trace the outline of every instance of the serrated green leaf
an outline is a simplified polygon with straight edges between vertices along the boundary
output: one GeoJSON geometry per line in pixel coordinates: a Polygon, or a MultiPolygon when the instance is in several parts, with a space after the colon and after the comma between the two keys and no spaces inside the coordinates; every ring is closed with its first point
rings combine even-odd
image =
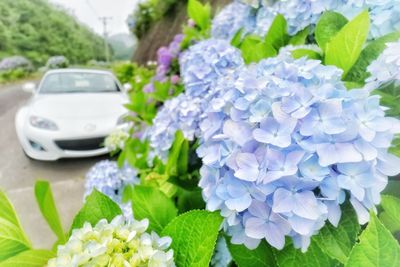
{"type": "Polygon", "coordinates": [[[378,57],[386,47],[386,43],[395,41],[400,38],[400,32],[395,32],[384,36],[377,39],[371,42],[364,48],[359,57],[357,61],[346,76],[345,80],[359,82],[363,83],[370,75],[367,71],[367,67],[371,64],[373,60],[377,59],[378,57]]]}
{"type": "Polygon", "coordinates": [[[203,30],[205,30],[209,28],[211,15],[211,8],[208,2],[204,6],[200,1],[196,0],[189,0],[188,5],[187,11],[190,18],[194,20],[197,26],[198,26],[203,30]]]}
{"type": "Polygon", "coordinates": [[[314,59],[319,60],[321,59],[321,55],[317,52],[313,50],[309,49],[302,48],[294,50],[291,53],[293,57],[293,58],[298,59],[302,57],[306,57],[310,59],[314,59]]]}
{"type": "Polygon", "coordinates": [[[254,62],[256,63],[263,59],[274,56],[278,53],[277,52],[271,44],[265,43],[257,36],[251,35],[249,35],[244,38],[240,48],[241,49],[243,58],[246,64],[248,64],[254,62]]]}
{"type": "Polygon", "coordinates": [[[314,240],[311,240],[311,244],[308,248],[307,252],[304,253],[299,249],[294,248],[292,243],[287,241],[285,247],[281,250],[275,250],[275,254],[278,266],[291,267],[308,267],[312,266],[325,267],[332,267],[337,266],[337,262],[324,253],[319,247],[314,240]]]}
{"type": "Polygon", "coordinates": [[[275,267],[277,266],[275,258],[273,253],[273,249],[264,239],[256,249],[252,250],[247,249],[244,245],[236,245],[231,243],[227,237],[227,244],[230,252],[236,264],[240,267],[275,267]]]}
{"type": "Polygon", "coordinates": [[[59,244],[63,244],[66,242],[66,238],[61,222],[54,200],[54,199],[50,185],[49,181],[37,181],[35,184],[35,196],[40,210],[47,223],[58,238],[59,244]]]}
{"type": "Polygon", "coordinates": [[[310,27],[306,27],[306,28],[299,32],[295,35],[289,40],[289,44],[294,45],[304,45],[306,42],[307,38],[310,33],[310,27]]]}
{"type": "Polygon", "coordinates": [[[323,13],[318,22],[316,26],[315,33],[315,38],[320,48],[324,51],[326,50],[326,44],[345,26],[348,22],[347,18],[340,14],[332,11],[328,11],[323,13]]]}
{"type": "Polygon", "coordinates": [[[170,150],[168,160],[166,166],[166,174],[170,175],[171,176],[176,176],[185,174],[187,172],[188,156],[189,145],[187,140],[184,137],[182,131],[176,131],[174,142],[170,150]]]}
{"type": "Polygon", "coordinates": [[[26,250],[4,261],[0,262],[0,267],[39,267],[46,266],[48,260],[56,256],[54,252],[46,250],[26,250]]]}
{"type": "Polygon", "coordinates": [[[23,230],[17,217],[14,209],[3,191],[0,190],[0,262],[30,248],[31,245],[23,230]]]}
{"type": "Polygon", "coordinates": [[[162,236],[169,236],[173,239],[171,247],[174,251],[174,257],[176,265],[182,267],[207,267],[209,265],[218,235],[219,229],[222,222],[222,218],[218,213],[201,210],[193,210],[177,217],[167,225],[162,234],[162,236]]]}
{"type": "Polygon", "coordinates": [[[383,224],[393,233],[400,231],[400,199],[396,197],[388,195],[382,195],[381,205],[384,211],[380,213],[379,217],[383,224]]]}
{"type": "Polygon", "coordinates": [[[349,256],[349,258],[345,266],[346,267],[396,267],[400,266],[400,247],[398,243],[390,233],[379,220],[373,212],[370,213],[370,221],[367,227],[359,237],[359,242],[353,248],[349,256]]]}
{"type": "Polygon", "coordinates": [[[154,92],[151,94],[153,98],[161,102],[164,102],[169,96],[169,92],[171,87],[171,83],[170,82],[166,82],[160,83],[162,82],[155,81],[154,84],[154,92]]]}
{"type": "Polygon", "coordinates": [[[362,50],[364,44],[367,38],[369,31],[369,27],[370,23],[368,11],[364,11],[357,16],[351,21],[346,24],[326,45],[325,54],[325,65],[335,65],[343,70],[343,76],[344,78],[357,60],[362,50]]]}
{"type": "Polygon", "coordinates": [[[357,236],[360,230],[360,226],[353,208],[349,205],[344,205],[342,208],[342,216],[340,221],[338,227],[335,227],[329,223],[328,223],[320,230],[319,234],[314,237],[316,244],[328,255],[344,264],[347,260],[351,250],[356,241],[357,236]]]}
{"type": "Polygon", "coordinates": [[[109,223],[115,216],[123,214],[122,212],[118,204],[117,204],[105,195],[94,189],[90,195],[86,198],[85,203],[79,212],[75,217],[71,226],[70,233],[75,229],[81,228],[84,224],[86,222],[90,223],[93,227],[96,223],[102,219],[106,219],[109,223]]]}
{"type": "Polygon", "coordinates": [[[242,40],[243,28],[242,28],[238,30],[232,38],[231,41],[231,45],[235,47],[240,48],[240,46],[242,42],[242,40]]]}
{"type": "Polygon", "coordinates": [[[287,23],[283,15],[279,14],[274,18],[274,19],[265,37],[265,41],[264,42],[269,45],[276,49],[278,51],[279,49],[287,44],[289,39],[289,35],[287,33],[287,23]]]}
{"type": "Polygon", "coordinates": [[[154,231],[160,233],[169,222],[176,217],[178,212],[172,200],[166,196],[163,192],[153,187],[139,186],[134,186],[132,194],[132,206],[135,219],[141,220],[145,218],[149,219],[149,229],[154,231]]]}

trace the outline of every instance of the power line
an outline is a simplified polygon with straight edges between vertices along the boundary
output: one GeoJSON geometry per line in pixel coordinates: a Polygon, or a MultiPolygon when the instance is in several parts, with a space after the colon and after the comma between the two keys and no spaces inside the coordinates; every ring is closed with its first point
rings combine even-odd
{"type": "Polygon", "coordinates": [[[90,9],[96,17],[100,17],[99,16],[95,9],[89,0],[86,0],[86,4],[88,5],[90,9]]]}

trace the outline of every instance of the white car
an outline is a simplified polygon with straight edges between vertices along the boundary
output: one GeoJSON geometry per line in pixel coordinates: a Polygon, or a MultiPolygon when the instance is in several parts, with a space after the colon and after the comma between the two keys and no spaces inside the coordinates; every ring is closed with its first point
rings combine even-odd
{"type": "Polygon", "coordinates": [[[42,79],[37,88],[32,84],[26,84],[23,89],[34,94],[28,103],[17,112],[15,122],[17,134],[22,147],[27,156],[34,159],[51,161],[63,158],[89,157],[109,153],[103,145],[105,137],[117,128],[125,128],[129,125],[124,119],[127,112],[123,105],[129,101],[125,92],[128,88],[123,88],[114,75],[109,72],[105,71],[78,69],[49,70],[42,79]]]}

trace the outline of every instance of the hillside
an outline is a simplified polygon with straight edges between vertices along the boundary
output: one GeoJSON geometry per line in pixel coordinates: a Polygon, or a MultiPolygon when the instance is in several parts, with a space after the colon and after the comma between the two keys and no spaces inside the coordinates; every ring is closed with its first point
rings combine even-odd
{"type": "Polygon", "coordinates": [[[137,40],[130,34],[122,33],[112,35],[108,38],[108,42],[110,45],[112,49],[113,53],[113,60],[129,60],[132,56],[136,47],[137,43],[137,40]]]}
{"type": "Polygon", "coordinates": [[[16,55],[22,55],[32,60],[35,65],[39,66],[44,64],[49,56],[60,55],[64,55],[73,63],[84,63],[91,59],[95,59],[99,60],[103,58],[104,50],[103,42],[102,38],[94,33],[87,27],[78,23],[75,18],[68,14],[62,9],[51,4],[46,0],[0,0],[0,59],[7,56],[16,55]]]}

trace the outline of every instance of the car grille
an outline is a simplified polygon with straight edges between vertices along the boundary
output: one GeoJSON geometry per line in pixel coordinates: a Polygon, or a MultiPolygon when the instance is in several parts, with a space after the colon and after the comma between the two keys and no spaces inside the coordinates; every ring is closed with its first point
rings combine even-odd
{"type": "Polygon", "coordinates": [[[56,140],[55,143],[59,148],[63,150],[80,151],[84,151],[95,150],[103,147],[103,144],[105,137],[99,137],[97,138],[84,139],[66,140],[56,140]]]}

